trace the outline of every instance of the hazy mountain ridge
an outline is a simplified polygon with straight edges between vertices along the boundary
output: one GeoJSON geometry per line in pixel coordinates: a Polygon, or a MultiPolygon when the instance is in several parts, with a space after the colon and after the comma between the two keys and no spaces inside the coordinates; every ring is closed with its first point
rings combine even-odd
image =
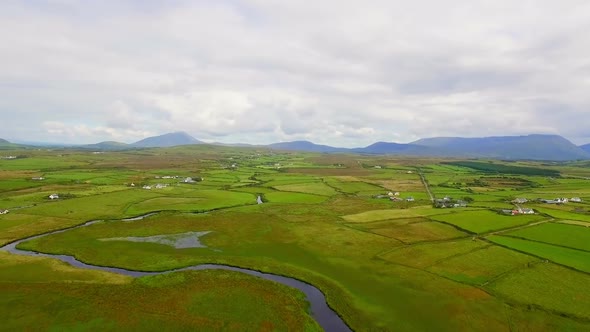
{"type": "Polygon", "coordinates": [[[299,151],[316,152],[322,152],[326,153],[335,152],[345,152],[350,150],[350,149],[334,147],[325,145],[321,145],[317,144],[307,141],[301,140],[303,141],[297,141],[274,143],[265,146],[272,149],[285,150],[299,151]]]}
{"type": "Polygon", "coordinates": [[[131,144],[132,147],[169,147],[181,145],[199,144],[203,144],[203,142],[196,139],[185,132],[175,132],[146,138],[131,144]]]}
{"type": "Polygon", "coordinates": [[[445,156],[490,158],[499,159],[519,159],[542,160],[567,160],[586,159],[590,158],[590,154],[561,136],[555,135],[537,135],[517,136],[499,136],[476,138],[446,137],[440,137],[421,139],[409,144],[417,145],[439,149],[445,156]]]}
{"type": "MultiPolygon", "coordinates": [[[[537,160],[560,161],[590,159],[590,144],[576,146],[568,140],[558,135],[540,135],[536,134],[524,136],[499,136],[474,138],[452,137],[439,137],[425,138],[409,143],[377,142],[365,147],[357,148],[345,148],[316,144],[312,142],[303,140],[287,142],[282,142],[265,145],[231,144],[213,143],[213,145],[245,147],[267,148],[277,150],[314,152],[321,153],[336,153],[340,152],[368,154],[418,156],[501,159],[512,160],[537,160]]],[[[107,151],[114,151],[139,148],[164,147],[198,144],[207,144],[183,132],[175,132],[146,138],[131,144],[112,141],[107,141],[94,144],[75,146],[73,148],[89,149],[107,151]]],[[[0,139],[0,145],[6,148],[24,146],[11,143],[6,140],[0,139]]]]}
{"type": "Polygon", "coordinates": [[[103,150],[121,150],[133,148],[131,145],[126,143],[114,141],[103,141],[105,142],[100,142],[95,144],[91,144],[83,145],[82,148],[90,149],[103,150]]]}
{"type": "Polygon", "coordinates": [[[436,150],[426,147],[409,144],[386,142],[377,142],[375,143],[363,148],[359,148],[351,149],[351,152],[373,154],[389,154],[410,155],[417,156],[436,155],[436,150]]]}

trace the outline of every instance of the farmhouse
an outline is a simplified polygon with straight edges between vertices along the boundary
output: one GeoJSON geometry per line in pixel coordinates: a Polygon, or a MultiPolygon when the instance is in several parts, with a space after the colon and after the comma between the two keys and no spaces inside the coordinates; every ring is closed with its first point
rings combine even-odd
{"type": "Polygon", "coordinates": [[[52,194],[47,197],[50,197],[48,198],[52,200],[56,199],[59,199],[59,195],[57,194],[52,194]]]}
{"type": "Polygon", "coordinates": [[[182,182],[185,183],[193,183],[197,182],[190,177],[185,178],[182,182]]]}
{"type": "Polygon", "coordinates": [[[44,177],[32,177],[31,179],[35,181],[41,181],[45,179],[44,177]]]}
{"type": "Polygon", "coordinates": [[[517,198],[512,201],[512,202],[516,204],[522,204],[527,202],[529,201],[525,198],[517,198]]]}
{"type": "Polygon", "coordinates": [[[163,184],[156,184],[155,188],[158,189],[162,189],[167,187],[169,185],[163,184]]]}
{"type": "Polygon", "coordinates": [[[571,197],[569,201],[572,202],[582,202],[582,199],[578,197],[573,197],[572,199],[571,197]]]}
{"type": "Polygon", "coordinates": [[[411,196],[405,199],[407,200],[405,201],[412,202],[416,200],[411,196]]]}
{"type": "Polygon", "coordinates": [[[0,214],[5,214],[9,213],[9,210],[1,210],[0,208],[0,214]]]}
{"type": "Polygon", "coordinates": [[[520,209],[521,212],[519,213],[526,214],[533,214],[535,213],[533,209],[529,208],[524,208],[520,209]]]}
{"type": "Polygon", "coordinates": [[[454,207],[467,207],[467,202],[466,202],[462,200],[457,200],[453,206],[454,207]]]}
{"type": "Polygon", "coordinates": [[[152,188],[152,187],[148,185],[144,185],[142,188],[147,190],[151,190],[152,188]]]}

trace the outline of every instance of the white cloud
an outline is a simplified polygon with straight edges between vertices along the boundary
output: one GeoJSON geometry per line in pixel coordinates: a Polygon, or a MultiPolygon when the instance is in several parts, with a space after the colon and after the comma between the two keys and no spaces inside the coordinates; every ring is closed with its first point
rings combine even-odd
{"type": "Polygon", "coordinates": [[[201,139],[240,142],[267,143],[280,140],[301,139],[341,146],[363,146],[379,140],[408,142],[421,137],[441,135],[468,136],[539,133],[559,133],[580,143],[590,140],[585,130],[590,123],[590,39],[584,37],[590,29],[590,4],[585,1],[564,2],[553,0],[528,2],[500,1],[375,1],[329,0],[309,4],[299,1],[246,0],[153,2],[128,0],[87,3],[62,1],[28,2],[11,1],[0,3],[0,38],[5,46],[0,54],[0,112],[4,123],[3,138],[56,141],[68,139],[86,143],[115,139],[129,142],[147,135],[183,130],[201,139]]]}

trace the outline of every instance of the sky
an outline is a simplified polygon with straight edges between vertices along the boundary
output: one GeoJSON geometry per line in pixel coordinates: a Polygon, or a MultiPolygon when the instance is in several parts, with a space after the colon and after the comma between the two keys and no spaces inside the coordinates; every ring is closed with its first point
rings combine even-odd
{"type": "Polygon", "coordinates": [[[578,144],[590,142],[590,2],[586,0],[489,0],[411,0],[324,0],[311,2],[298,0],[114,0],[88,1],[58,0],[2,0],[0,4],[0,137],[14,141],[89,143],[112,140],[130,143],[154,135],[182,130],[203,141],[262,144],[296,139],[344,147],[365,146],[377,141],[410,142],[423,137],[448,136],[478,137],[500,135],[559,134],[578,144]]]}

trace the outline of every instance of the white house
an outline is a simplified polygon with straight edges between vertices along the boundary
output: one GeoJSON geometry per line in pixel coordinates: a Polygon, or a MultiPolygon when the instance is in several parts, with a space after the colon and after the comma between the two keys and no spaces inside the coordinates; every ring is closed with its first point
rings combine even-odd
{"type": "Polygon", "coordinates": [[[523,208],[518,211],[522,214],[533,214],[535,213],[533,209],[529,208],[523,208]]]}
{"type": "Polygon", "coordinates": [[[163,184],[158,184],[154,187],[157,189],[162,189],[167,187],[167,185],[163,184]]]}
{"type": "Polygon", "coordinates": [[[409,197],[405,199],[407,200],[405,201],[412,202],[415,200],[413,197],[409,197]]]}
{"type": "Polygon", "coordinates": [[[0,214],[5,214],[9,213],[9,210],[0,210],[0,214]]]}
{"type": "Polygon", "coordinates": [[[151,190],[152,188],[152,187],[148,185],[144,185],[142,188],[147,190],[151,190]]]}
{"type": "Polygon", "coordinates": [[[30,179],[37,181],[41,181],[45,179],[44,177],[33,177],[30,179]]]}
{"type": "Polygon", "coordinates": [[[183,182],[186,183],[192,183],[197,182],[190,177],[188,177],[184,179],[183,182]]]}
{"type": "Polygon", "coordinates": [[[57,194],[53,194],[49,195],[49,197],[51,200],[58,199],[59,199],[59,195],[57,194]]]}
{"type": "Polygon", "coordinates": [[[574,197],[569,199],[571,200],[569,201],[574,202],[582,202],[582,199],[578,197],[574,197]]]}
{"type": "Polygon", "coordinates": [[[522,204],[527,202],[529,201],[525,198],[517,198],[515,199],[511,202],[518,204],[522,204]]]}

